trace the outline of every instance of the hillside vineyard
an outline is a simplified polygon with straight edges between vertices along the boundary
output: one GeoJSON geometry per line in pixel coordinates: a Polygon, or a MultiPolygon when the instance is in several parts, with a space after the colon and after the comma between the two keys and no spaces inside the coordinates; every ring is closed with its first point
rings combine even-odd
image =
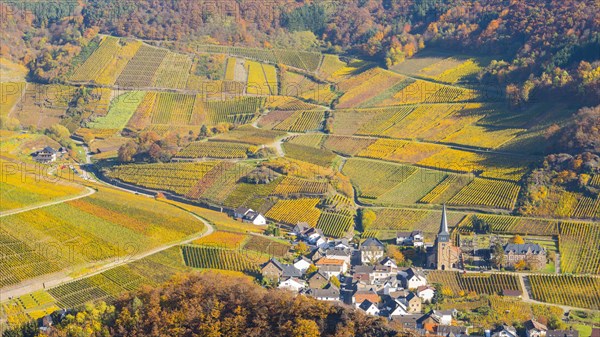
{"type": "Polygon", "coordinates": [[[219,1],[100,1],[71,3],[1,2],[0,67],[0,330],[1,336],[289,336],[598,337],[600,330],[600,8],[595,1],[432,2],[422,1],[219,1]]]}

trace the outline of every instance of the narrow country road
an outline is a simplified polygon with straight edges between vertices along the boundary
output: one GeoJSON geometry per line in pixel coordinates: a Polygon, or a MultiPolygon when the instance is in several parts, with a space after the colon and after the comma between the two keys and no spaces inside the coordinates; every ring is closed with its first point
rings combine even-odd
{"type": "Polygon", "coordinates": [[[92,195],[97,191],[89,187],[86,187],[86,193],[82,194],[72,197],[46,202],[38,204],[31,205],[26,207],[0,212],[0,217],[3,217],[20,213],[37,209],[59,204],[66,202],[83,198],[92,195]]]}
{"type": "MultiPolygon", "coordinates": [[[[209,222],[192,212],[183,210],[204,224],[206,229],[204,232],[195,234],[186,238],[157,247],[139,254],[123,258],[114,258],[113,262],[106,263],[98,268],[75,277],[69,276],[67,271],[63,271],[51,274],[43,275],[39,277],[27,280],[15,285],[9,286],[4,288],[0,288],[0,302],[36,291],[54,287],[64,283],[90,277],[95,275],[122,265],[136,261],[179,245],[186,244],[203,237],[212,234],[215,230],[209,222]]],[[[2,216],[23,212],[34,209],[81,198],[92,194],[96,192],[94,189],[87,187],[88,191],[85,195],[81,195],[76,197],[47,204],[10,211],[10,214],[3,214],[2,216]]],[[[135,193],[137,192],[120,187],[116,187],[106,183],[102,182],[103,184],[129,192],[135,193]]],[[[82,168],[82,174],[93,176],[82,168]]],[[[85,146],[86,154],[89,150],[85,146]]],[[[95,266],[90,264],[87,268],[95,266]]],[[[88,163],[91,162],[87,156],[88,163]]],[[[84,265],[81,269],[85,269],[84,265]]]]}

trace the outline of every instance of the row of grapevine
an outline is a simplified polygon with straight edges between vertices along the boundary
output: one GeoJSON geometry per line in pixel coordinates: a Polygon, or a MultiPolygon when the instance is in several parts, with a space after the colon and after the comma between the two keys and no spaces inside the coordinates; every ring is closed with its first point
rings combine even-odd
{"type": "Polygon", "coordinates": [[[295,225],[299,222],[307,222],[311,227],[315,227],[321,214],[321,211],[315,207],[320,201],[320,199],[312,198],[299,198],[301,199],[282,200],[278,200],[276,204],[265,214],[265,216],[276,221],[292,225],[295,225]]]}
{"type": "Polygon", "coordinates": [[[289,176],[286,176],[278,185],[274,190],[273,194],[286,196],[293,194],[325,194],[328,190],[328,183],[319,181],[307,180],[289,176]]]}
{"type": "Polygon", "coordinates": [[[246,252],[237,250],[224,249],[215,247],[205,246],[185,245],[180,247],[186,265],[193,268],[231,270],[245,272],[254,272],[258,270],[259,261],[257,260],[256,256],[250,255],[246,252]]]}
{"type": "Polygon", "coordinates": [[[436,199],[446,191],[452,184],[456,183],[459,178],[459,175],[449,175],[439,184],[432,190],[422,198],[418,201],[421,203],[435,203],[436,199]]]}
{"type": "Polygon", "coordinates": [[[198,181],[217,164],[213,162],[203,162],[201,163],[165,163],[137,165],[124,165],[116,166],[107,173],[107,176],[126,182],[154,189],[170,191],[183,195],[187,193],[198,181]]]}
{"type": "Polygon", "coordinates": [[[289,117],[273,128],[273,129],[277,130],[293,132],[304,132],[309,131],[321,129],[321,125],[324,118],[324,112],[319,110],[313,110],[305,111],[299,110],[301,111],[296,111],[289,117]]]}
{"type": "Polygon", "coordinates": [[[600,228],[599,224],[589,223],[565,222],[560,223],[560,229],[559,244],[561,271],[571,273],[581,273],[600,274],[600,249],[597,249],[600,241],[600,228]]]}
{"type": "Polygon", "coordinates": [[[251,235],[247,243],[245,244],[244,249],[254,251],[271,256],[282,257],[286,255],[289,251],[291,245],[286,242],[282,242],[262,236],[258,235],[251,235]]]}
{"type": "Polygon", "coordinates": [[[514,290],[523,291],[519,279],[519,275],[511,274],[462,274],[458,272],[440,271],[434,271],[428,274],[428,280],[432,283],[438,283],[449,288],[456,294],[462,291],[467,293],[472,291],[478,294],[501,294],[503,290],[514,290]]]}
{"type": "Polygon", "coordinates": [[[78,81],[90,81],[97,78],[111,60],[117,53],[119,49],[119,39],[114,37],[106,37],[101,43],[99,47],[92,53],[84,63],[77,68],[69,80],[80,82],[78,81]]]}
{"type": "Polygon", "coordinates": [[[194,142],[190,144],[185,148],[176,154],[176,157],[187,158],[221,158],[225,159],[246,158],[247,154],[248,146],[244,144],[226,142],[206,141],[201,141],[199,142],[194,142]]]}
{"type": "Polygon", "coordinates": [[[592,276],[558,275],[528,275],[531,286],[533,298],[540,301],[596,310],[600,310],[600,278],[592,276]]]}
{"type": "Polygon", "coordinates": [[[343,167],[342,172],[350,178],[353,184],[357,187],[359,195],[364,198],[368,198],[375,199],[405,180],[418,170],[414,167],[387,163],[383,163],[375,161],[362,159],[349,159],[343,167]]]}
{"type": "Polygon", "coordinates": [[[221,123],[246,124],[250,122],[264,105],[265,99],[260,97],[243,97],[229,100],[217,101],[210,100],[204,103],[205,108],[207,112],[207,117],[210,125],[215,125],[221,123]]]}
{"type": "Polygon", "coordinates": [[[509,210],[514,208],[520,188],[520,186],[515,183],[503,181],[489,180],[476,178],[451,199],[450,198],[449,204],[456,205],[469,206],[471,205],[478,206],[504,208],[509,210]]]}
{"type": "Polygon", "coordinates": [[[577,218],[585,218],[600,219],[600,197],[593,198],[589,197],[582,197],[577,204],[570,216],[577,218]]]}
{"type": "Polygon", "coordinates": [[[234,47],[215,45],[197,45],[195,49],[199,52],[225,54],[237,56],[263,62],[274,64],[282,63],[282,64],[312,72],[316,72],[320,65],[322,57],[321,53],[287,50],[276,50],[252,48],[240,47],[234,47]]]}
{"type": "Polygon", "coordinates": [[[189,73],[192,66],[192,61],[190,57],[186,55],[168,52],[162,61],[156,75],[155,86],[159,88],[186,89],[186,87],[189,73]]]}
{"type": "Polygon", "coordinates": [[[323,212],[320,217],[316,227],[322,230],[326,236],[335,237],[342,237],[348,234],[350,230],[354,227],[354,220],[352,217],[336,213],[323,212]]]}
{"type": "Polygon", "coordinates": [[[116,84],[122,87],[132,87],[136,88],[145,87],[151,87],[154,85],[157,75],[158,69],[169,52],[167,50],[149,46],[147,45],[142,45],[142,46],[135,55],[129,62],[118,78],[116,84]]]}
{"type": "Polygon", "coordinates": [[[156,102],[153,104],[152,117],[152,123],[155,124],[183,125],[187,125],[191,123],[196,97],[195,95],[188,95],[176,93],[158,93],[156,102]]]}

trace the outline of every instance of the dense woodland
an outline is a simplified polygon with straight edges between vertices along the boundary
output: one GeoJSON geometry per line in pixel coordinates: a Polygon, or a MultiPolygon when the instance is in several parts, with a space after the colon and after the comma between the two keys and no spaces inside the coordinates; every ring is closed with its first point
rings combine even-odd
{"type": "Polygon", "coordinates": [[[483,1],[408,1],[386,0],[321,2],[276,0],[267,2],[245,1],[214,2],[192,1],[134,1],[100,0],[78,8],[69,4],[62,8],[55,4],[49,9],[39,6],[28,12],[21,8],[2,9],[9,14],[9,20],[3,20],[2,55],[9,55],[29,65],[34,78],[44,80],[54,79],[96,31],[119,36],[128,36],[146,39],[177,41],[180,48],[189,48],[195,43],[215,43],[247,46],[314,49],[319,47],[323,50],[368,58],[389,66],[413,55],[426,46],[437,46],[455,52],[481,53],[493,56],[494,60],[479,78],[487,84],[502,87],[513,105],[518,106],[537,96],[573,100],[577,98],[579,104],[596,105],[600,96],[600,72],[598,66],[600,43],[600,10],[595,1],[511,1],[497,0],[483,1]]]}
{"type": "MultiPolygon", "coordinates": [[[[68,314],[49,336],[202,336],[218,337],[253,336],[302,337],[329,336],[343,337],[358,336],[383,337],[390,336],[405,336],[394,331],[381,319],[371,317],[352,309],[334,305],[303,296],[297,296],[285,291],[267,290],[245,278],[226,276],[218,274],[204,274],[176,278],[161,286],[154,288],[148,287],[138,292],[125,295],[111,306],[101,303],[94,306],[88,305],[84,311],[68,314]]],[[[24,336],[18,332],[5,332],[5,336],[24,336]]]]}

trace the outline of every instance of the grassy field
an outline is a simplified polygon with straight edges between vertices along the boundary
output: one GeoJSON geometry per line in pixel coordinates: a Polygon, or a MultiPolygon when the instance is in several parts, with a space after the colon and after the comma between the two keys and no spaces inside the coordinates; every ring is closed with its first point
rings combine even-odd
{"type": "Polygon", "coordinates": [[[145,92],[139,91],[132,91],[123,94],[117,97],[110,103],[110,107],[106,116],[98,117],[94,121],[89,123],[88,127],[98,129],[122,129],[133,115],[144,97],[145,92]]]}

